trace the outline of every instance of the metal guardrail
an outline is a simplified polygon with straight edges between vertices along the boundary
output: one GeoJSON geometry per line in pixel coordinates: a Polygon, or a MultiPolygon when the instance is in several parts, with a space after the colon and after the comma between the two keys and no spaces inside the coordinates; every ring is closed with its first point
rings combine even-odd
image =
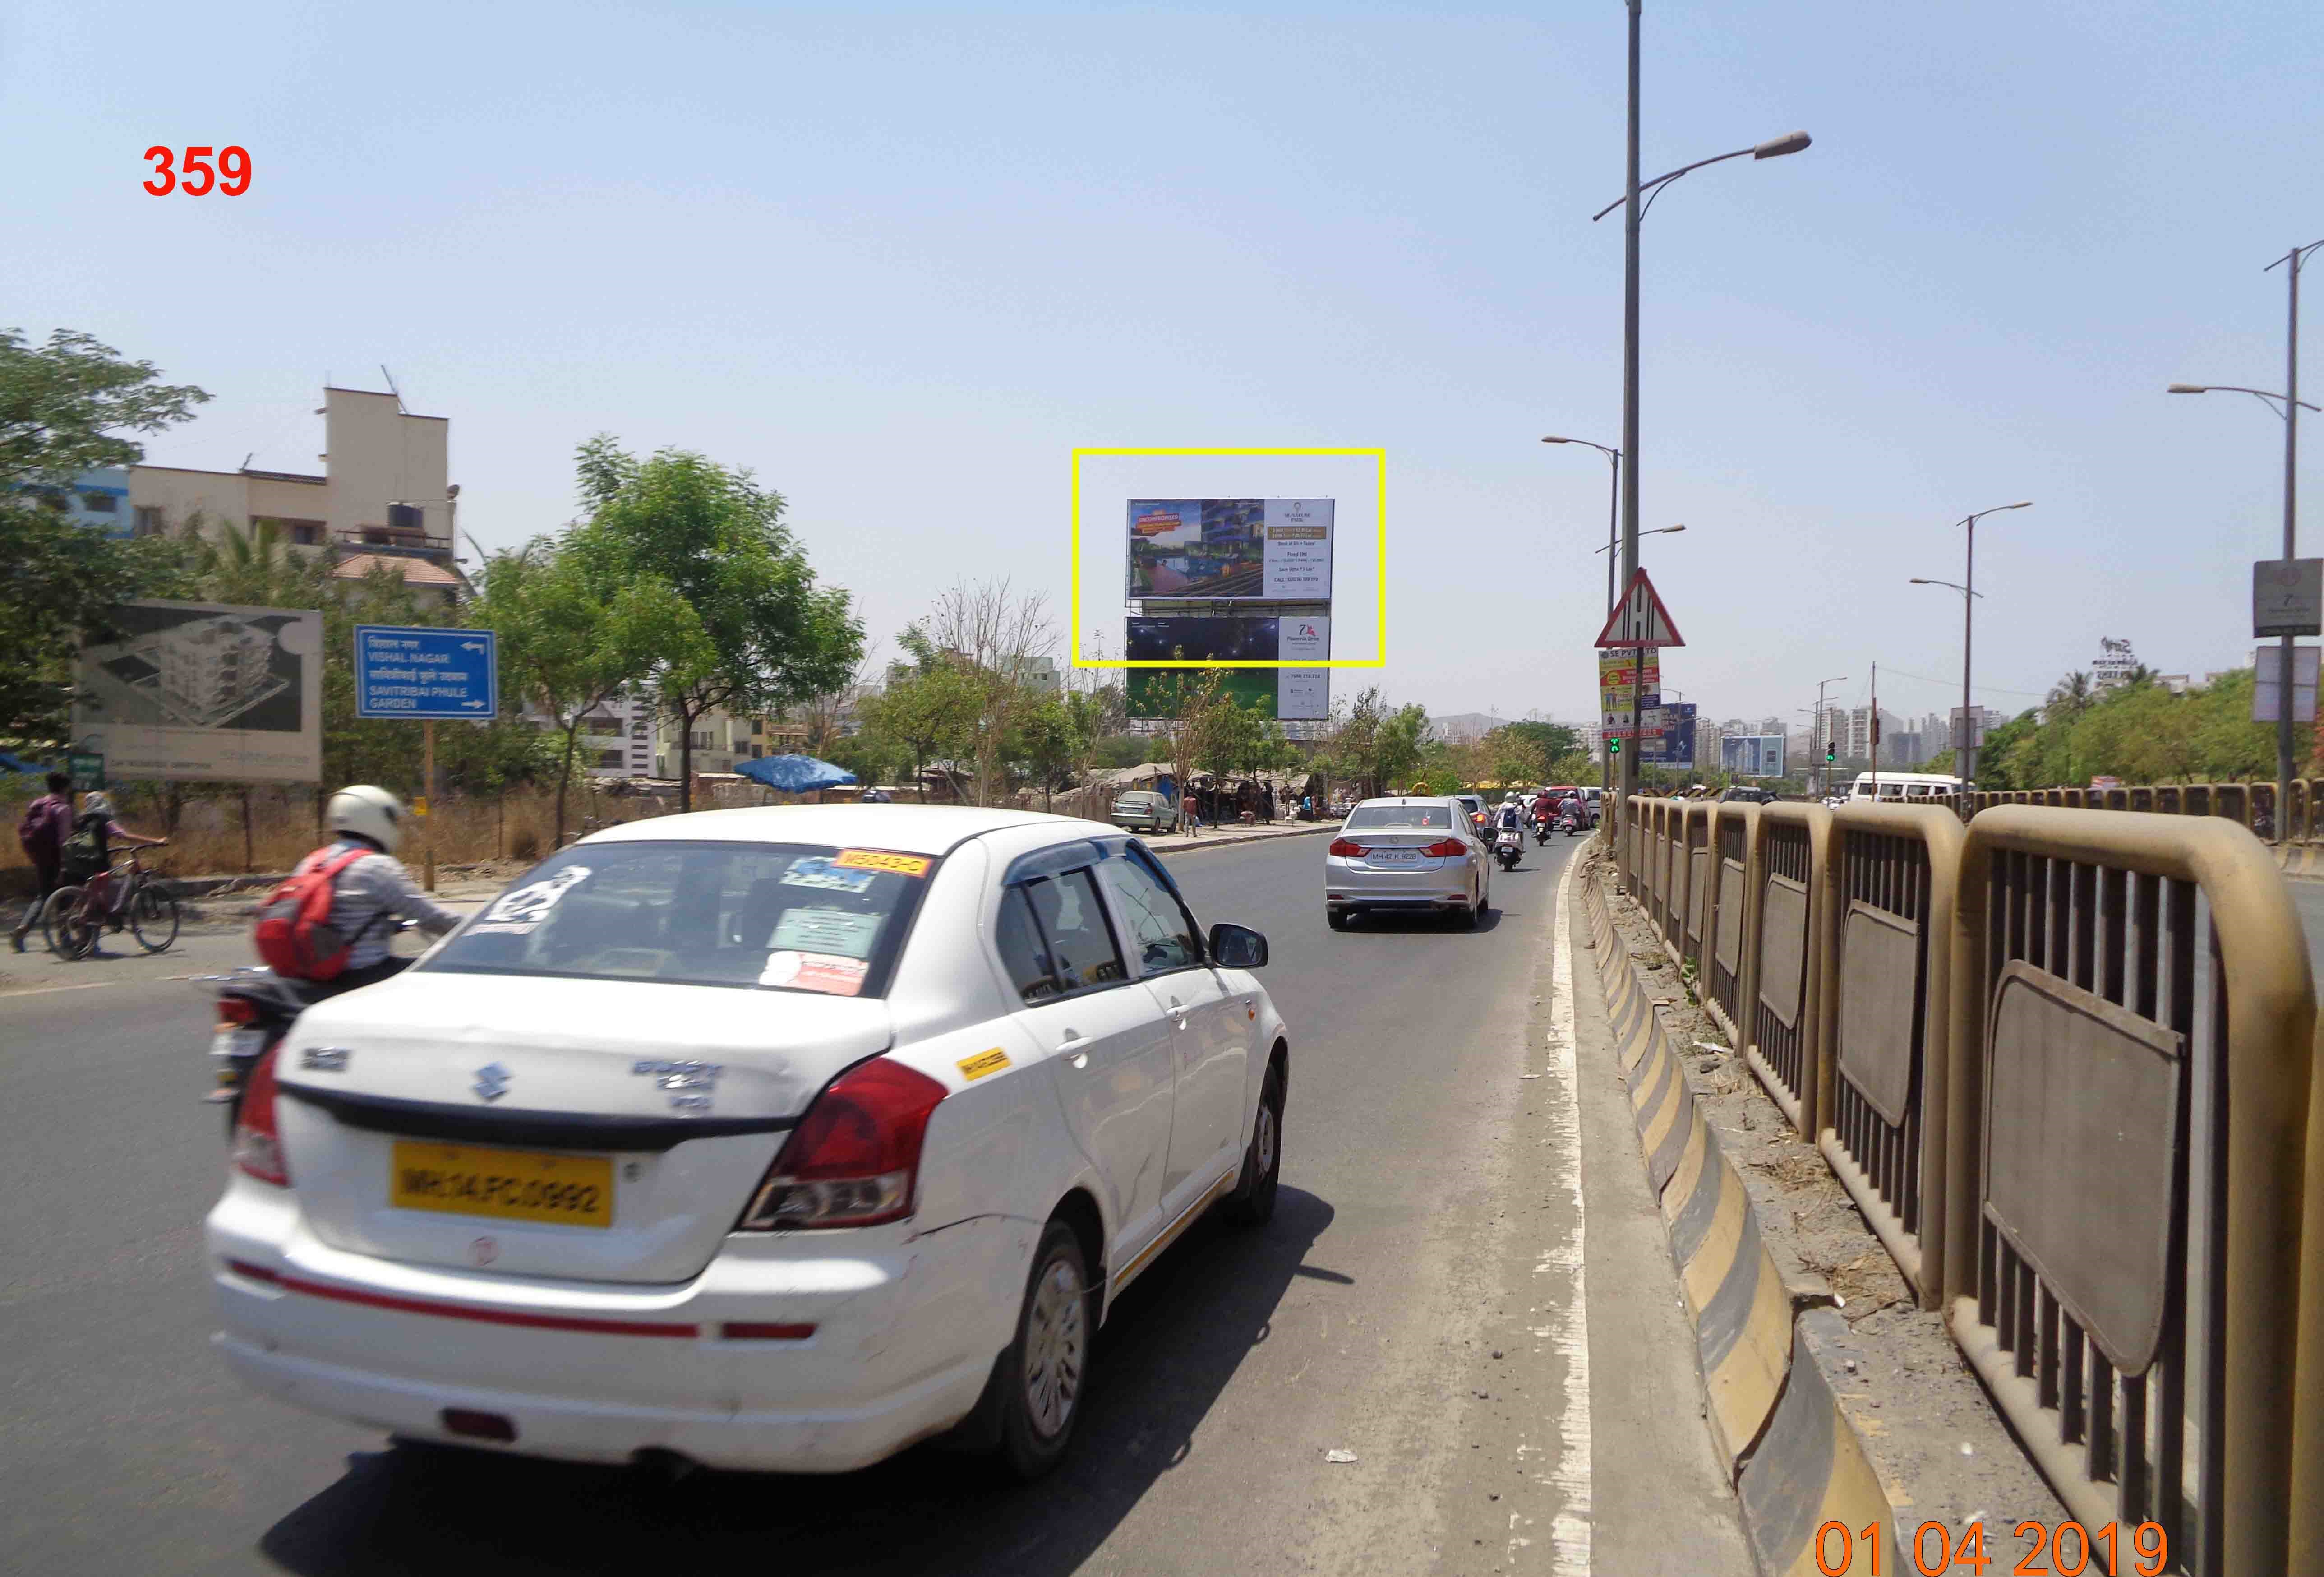
{"type": "Polygon", "coordinates": [[[1692,866],[1688,850],[1689,829],[1703,807],[1696,802],[1673,802],[1665,814],[1663,862],[1665,880],[1662,931],[1665,951],[1676,961],[1682,959],[1687,910],[1691,901],[1692,866]]]}
{"type": "Polygon", "coordinates": [[[1746,969],[1748,1032],[1741,1042],[1747,1062],[1803,1137],[1814,1141],[1821,1114],[1818,1062],[1827,906],[1821,894],[1832,815],[1821,806],[1779,802],[1761,807],[1755,835],[1758,869],[1746,969]]]}
{"type": "Polygon", "coordinates": [[[2295,1371],[2302,1204],[2315,1002],[2300,923],[2268,852],[2244,829],[2189,819],[1998,808],[1976,817],[1963,842],[1955,921],[1944,1276],[1953,1333],[2064,1502],[2085,1525],[2160,1523],[2179,1568],[2206,1577],[2289,1571],[2294,1421],[2285,1398],[2295,1371]]]}
{"type": "Polygon", "coordinates": [[[1964,833],[1959,817],[1943,807],[1848,805],[1834,810],[1822,895],[1831,921],[1823,930],[1826,965],[1818,1084],[1824,1093],[1818,1147],[1927,1310],[1941,1306],[1951,956],[1957,872],[1964,833]]]}
{"type": "MultiPolygon", "coordinates": [[[[2310,1097],[2324,1049],[2304,936],[2273,853],[2248,831],[2249,785],[2164,785],[2085,793],[2080,807],[2024,790],[1994,796],[1965,829],[1945,807],[1699,806],[1656,823],[1655,846],[1679,852],[1658,881],[1697,964],[1702,1001],[1794,1123],[1817,1145],[1927,1308],[1936,1308],[2063,1503],[2089,1528],[2160,1524],[2178,1572],[2216,1577],[2305,1570],[2292,1550],[2324,1548],[2324,1100],[2310,1097]]],[[[2319,814],[2314,780],[2290,800],[2295,831],[2319,814]]]]}
{"type": "Polygon", "coordinates": [[[1706,963],[1701,973],[1707,988],[1700,994],[1705,1010],[1732,1042],[1740,1045],[1747,966],[1747,941],[1755,936],[1755,893],[1758,865],[1756,823],[1766,807],[1757,805],[1723,804],[1716,808],[1711,875],[1711,884],[1705,943],[1706,963]]]}

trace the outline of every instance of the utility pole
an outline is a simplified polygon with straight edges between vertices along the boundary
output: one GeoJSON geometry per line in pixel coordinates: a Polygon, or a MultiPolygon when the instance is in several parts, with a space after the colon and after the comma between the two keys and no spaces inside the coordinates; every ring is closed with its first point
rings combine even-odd
{"type": "MultiPolygon", "coordinates": [[[[2299,286],[2301,272],[2309,254],[2324,242],[2295,248],[2267,267],[2288,266],[2287,373],[2283,403],[2285,442],[2282,497],[2282,557],[2287,564],[2296,557],[2296,481],[2298,413],[2301,407],[2298,393],[2299,286]]],[[[2272,824],[2278,839],[2283,836],[2290,784],[2293,772],[2293,734],[2296,637],[2284,635],[2280,645],[2280,700],[2277,722],[2277,779],[2272,824]]]]}
{"type": "MultiPolygon", "coordinates": [[[[1638,568],[1638,483],[1640,317],[1640,75],[1642,0],[1628,0],[1628,98],[1626,147],[1624,364],[1621,452],[1628,463],[1619,469],[1622,531],[1620,584],[1628,586],[1638,568]]],[[[1628,800],[1637,791],[1638,683],[1633,685],[1631,749],[1622,753],[1617,804],[1616,841],[1618,862],[1618,885],[1627,891],[1630,886],[1628,836],[1628,800]]],[[[1645,649],[1638,649],[1641,680],[1645,649]]]]}
{"type": "Polygon", "coordinates": [[[1877,700],[1877,669],[1876,661],[1871,668],[1871,691],[1869,713],[1869,744],[1871,794],[1872,801],[1877,805],[1878,798],[1880,715],[1877,700]]]}

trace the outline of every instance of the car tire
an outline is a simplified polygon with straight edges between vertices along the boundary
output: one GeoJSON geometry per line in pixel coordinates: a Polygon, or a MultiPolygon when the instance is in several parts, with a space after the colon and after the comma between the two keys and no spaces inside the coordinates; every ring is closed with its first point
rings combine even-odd
{"type": "Polygon", "coordinates": [[[1473,931],[1478,928],[1485,908],[1481,897],[1476,904],[1462,907],[1455,911],[1455,926],[1462,931],[1473,931]]]}
{"type": "Polygon", "coordinates": [[[1326,918],[1328,927],[1333,931],[1346,931],[1350,927],[1352,916],[1344,910],[1327,908],[1326,918]]]}
{"type": "Polygon", "coordinates": [[[1273,1217],[1278,1188],[1282,1149],[1282,1121],[1286,1100],[1285,1078],[1279,1066],[1270,1065],[1265,1077],[1238,1185],[1222,1202],[1222,1213],[1231,1224],[1248,1229],[1263,1226],[1273,1217]]]}
{"type": "Polygon", "coordinates": [[[994,1376],[1001,1384],[998,1459],[1012,1475],[1028,1482],[1047,1474],[1064,1456],[1081,1413],[1095,1325],[1095,1297],[1079,1239],[1065,1222],[1053,1219],[1046,1225],[1036,1250],[1014,1339],[994,1376]]]}

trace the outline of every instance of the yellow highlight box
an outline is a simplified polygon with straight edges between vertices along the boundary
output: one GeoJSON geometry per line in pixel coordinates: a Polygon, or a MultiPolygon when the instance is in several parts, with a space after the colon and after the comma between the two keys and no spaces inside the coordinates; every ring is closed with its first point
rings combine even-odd
{"type": "Polygon", "coordinates": [[[1386,450],[1379,447],[1077,447],[1072,450],[1071,565],[1072,667],[1103,669],[1177,669],[1195,667],[1227,669],[1380,669],[1386,666],[1386,450]],[[1078,645],[1082,626],[1080,470],[1084,456],[1115,457],[1283,456],[1291,457],[1370,456],[1375,462],[1377,482],[1378,657],[1363,659],[1340,659],[1321,661],[1274,659],[1110,659],[1084,657],[1078,645]]]}

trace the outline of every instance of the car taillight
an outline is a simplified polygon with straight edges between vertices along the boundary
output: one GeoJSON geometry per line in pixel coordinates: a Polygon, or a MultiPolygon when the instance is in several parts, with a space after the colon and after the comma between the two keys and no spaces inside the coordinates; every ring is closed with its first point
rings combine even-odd
{"type": "Polygon", "coordinates": [[[1342,858],[1360,858],[1368,852],[1365,846],[1349,839],[1334,839],[1328,848],[1329,856],[1342,858]]]}
{"type": "Polygon", "coordinates": [[[940,1083],[883,1056],[855,1065],[819,1094],[783,1147],[739,1223],[739,1230],[758,1231],[872,1225],[909,1216],[927,1122],[948,1090],[940,1083]]]}
{"type": "Polygon", "coordinates": [[[280,1044],[260,1057],[247,1079],[234,1135],[233,1156],[235,1166],[255,1179],[280,1186],[289,1186],[287,1163],[277,1125],[275,1065],[280,1044]]]}
{"type": "Polygon", "coordinates": [[[246,1027],[255,1023],[258,1017],[257,1006],[246,998],[227,995],[219,997],[217,1003],[217,1017],[220,1027],[235,1028],[246,1027]]]}
{"type": "Polygon", "coordinates": [[[1465,852],[1463,844],[1458,839],[1449,837],[1424,847],[1420,852],[1425,856],[1437,858],[1448,858],[1460,856],[1465,852]]]}

